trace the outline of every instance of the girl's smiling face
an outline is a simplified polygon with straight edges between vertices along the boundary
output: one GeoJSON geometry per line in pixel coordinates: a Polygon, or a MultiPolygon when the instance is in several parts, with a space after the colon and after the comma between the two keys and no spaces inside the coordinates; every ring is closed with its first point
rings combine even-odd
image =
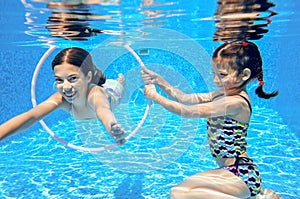
{"type": "Polygon", "coordinates": [[[80,69],[80,68],[71,64],[67,63],[63,63],[54,67],[54,71],[56,86],[58,90],[62,95],[69,103],[73,103],[77,101],[78,100],[83,101],[81,100],[86,99],[88,89],[90,81],[91,81],[90,75],[85,76],[83,72],[80,69]]]}

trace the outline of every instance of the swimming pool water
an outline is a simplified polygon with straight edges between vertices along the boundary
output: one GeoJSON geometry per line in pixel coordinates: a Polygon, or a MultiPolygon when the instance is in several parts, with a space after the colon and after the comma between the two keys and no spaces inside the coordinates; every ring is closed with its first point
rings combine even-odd
{"type": "MultiPolygon", "coordinates": [[[[46,131],[37,125],[0,143],[0,198],[95,198],[138,199],[147,198],[162,199],[169,198],[170,188],[193,174],[216,167],[206,147],[205,120],[183,119],[169,113],[156,104],[152,104],[149,115],[141,129],[126,145],[108,151],[96,153],[84,153],[66,147],[49,136],[46,131]]],[[[300,195],[299,173],[300,175],[299,128],[296,115],[299,111],[298,93],[299,89],[296,65],[299,60],[299,39],[297,13],[298,2],[293,1],[275,2],[279,14],[270,27],[270,32],[261,40],[257,42],[263,55],[267,90],[280,89],[280,94],[277,99],[266,101],[258,99],[253,93],[254,85],[249,88],[254,105],[248,139],[248,152],[258,165],[263,179],[263,186],[274,190],[286,199],[297,199],[300,195]]],[[[117,26],[121,20],[128,34],[125,38],[133,37],[138,47],[146,47],[150,55],[140,55],[143,61],[150,67],[157,70],[163,67],[162,73],[172,80],[168,73],[176,74],[182,84],[177,84],[188,91],[202,92],[212,89],[199,68],[193,66],[184,51],[186,42],[193,40],[201,45],[208,53],[199,57],[206,63],[206,56],[211,53],[215,44],[210,40],[215,26],[209,21],[201,22],[199,18],[212,16],[216,2],[206,1],[191,1],[190,5],[182,1],[156,1],[154,6],[140,7],[137,12],[134,7],[142,5],[140,1],[122,1],[122,6],[98,6],[93,11],[97,14],[112,15],[114,20],[100,21],[100,28],[120,31],[122,26],[117,26]],[[155,25],[173,30],[187,36],[177,40],[170,37],[157,38],[150,36],[150,41],[138,44],[142,28],[151,28],[155,25]],[[168,42],[176,43],[181,49],[180,53],[166,49],[168,42]],[[150,11],[159,15],[149,15],[143,20],[150,11]],[[159,44],[165,47],[157,48],[159,44]]],[[[1,1],[0,21],[4,28],[0,30],[1,85],[0,96],[1,123],[19,113],[31,108],[30,83],[35,66],[48,47],[45,43],[52,39],[44,28],[49,13],[44,4],[31,1],[26,2],[39,7],[32,9],[26,8],[18,1],[1,1]],[[19,12],[12,11],[13,5],[19,12]],[[35,21],[28,23],[31,16],[35,21]]],[[[96,59],[98,64],[109,63],[109,67],[105,68],[108,78],[114,78],[118,72],[125,73],[129,79],[136,79],[128,82],[124,103],[117,108],[116,116],[128,132],[132,131],[143,115],[147,102],[142,95],[142,80],[137,77],[140,69],[137,62],[126,50],[114,46],[111,51],[108,44],[109,53],[105,54],[104,61],[99,55],[96,59]],[[117,56],[109,56],[116,51],[117,56]]],[[[75,121],[66,114],[60,111],[44,119],[54,132],[70,142],[85,146],[101,146],[112,143],[96,121],[77,123],[80,127],[75,128],[75,121]]],[[[53,79],[50,62],[54,55],[49,55],[39,75],[37,87],[38,102],[53,93],[52,86],[53,79]]],[[[83,42],[68,41],[57,39],[59,48],[74,45],[82,46],[96,53],[94,47],[105,41],[115,41],[125,36],[102,35],[83,42]]],[[[211,69],[209,64],[201,69],[211,69]]],[[[97,20],[90,23],[97,27],[97,20]]],[[[98,50],[104,48],[103,43],[98,50]]]]}
{"type": "MultiPolygon", "coordinates": [[[[141,130],[124,146],[108,151],[93,154],[79,152],[66,147],[54,140],[42,129],[25,134],[19,139],[12,139],[2,146],[1,155],[2,167],[0,175],[3,177],[0,185],[2,189],[0,197],[21,198],[168,198],[170,188],[187,177],[198,172],[217,167],[212,161],[206,145],[205,136],[205,120],[183,121],[179,122],[177,117],[161,110],[160,106],[153,104],[147,121],[141,130]],[[158,123],[162,118],[166,119],[163,127],[158,123]],[[198,130],[191,132],[191,126],[197,126],[198,130]],[[154,129],[152,122],[157,123],[154,129]]],[[[254,107],[254,113],[248,139],[249,148],[248,152],[257,163],[261,172],[264,187],[274,189],[285,198],[296,198],[299,193],[299,183],[296,179],[299,172],[299,151],[297,150],[299,138],[292,135],[291,131],[282,121],[276,111],[269,109],[254,107]]],[[[56,132],[62,131],[68,137],[73,134],[74,127],[72,119],[69,118],[50,128],[56,132]]],[[[87,137],[95,139],[100,136],[107,137],[101,134],[101,128],[95,124],[90,127],[87,137]]],[[[121,107],[117,115],[127,115],[125,107],[121,107]]],[[[120,122],[127,127],[126,118],[120,118],[120,122]]],[[[144,111],[135,109],[137,115],[144,111]]],[[[91,142],[87,142],[85,146],[91,146],[91,142]]],[[[73,142],[76,141],[76,136],[72,136],[73,142]]],[[[79,141],[86,136],[80,135],[79,141]]],[[[127,106],[125,103],[120,106],[127,106]]],[[[110,143],[106,137],[106,142],[110,143]]]]}

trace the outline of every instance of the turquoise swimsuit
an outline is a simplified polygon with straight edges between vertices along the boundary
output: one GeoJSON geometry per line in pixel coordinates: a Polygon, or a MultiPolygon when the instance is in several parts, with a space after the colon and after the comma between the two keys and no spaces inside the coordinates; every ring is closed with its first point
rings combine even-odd
{"type": "MultiPolygon", "coordinates": [[[[246,152],[246,148],[247,144],[246,140],[247,132],[249,125],[248,123],[243,123],[226,116],[219,116],[221,117],[207,118],[207,130],[208,140],[212,156],[216,158],[237,158],[234,164],[221,168],[231,172],[238,176],[247,184],[252,196],[254,196],[258,194],[261,188],[261,179],[257,167],[251,159],[243,157],[238,157],[242,154],[246,152]]],[[[251,106],[249,101],[243,95],[237,95],[245,99],[249,106],[250,111],[252,112],[251,106]]]]}

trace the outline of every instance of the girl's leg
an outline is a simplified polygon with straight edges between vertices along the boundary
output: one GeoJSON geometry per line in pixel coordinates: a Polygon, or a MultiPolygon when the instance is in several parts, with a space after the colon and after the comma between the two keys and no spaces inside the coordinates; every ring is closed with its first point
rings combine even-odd
{"type": "Polygon", "coordinates": [[[124,95],[124,90],[125,82],[126,84],[125,78],[123,74],[119,74],[117,79],[107,79],[105,84],[103,86],[106,90],[108,93],[110,97],[110,103],[111,101],[110,107],[111,105],[111,110],[115,110],[114,109],[120,102],[124,95]]]}
{"type": "Polygon", "coordinates": [[[116,90],[119,94],[118,104],[116,105],[118,105],[124,96],[124,89],[126,82],[124,75],[120,73],[119,75],[118,73],[118,79],[117,77],[116,82],[117,82],[120,84],[115,87],[116,90]]]}
{"type": "Polygon", "coordinates": [[[207,199],[211,198],[216,199],[231,199],[246,198],[250,197],[250,192],[247,186],[240,178],[236,176],[232,173],[226,170],[217,169],[203,172],[192,176],[188,178],[176,186],[171,189],[171,199],[207,199]]]}

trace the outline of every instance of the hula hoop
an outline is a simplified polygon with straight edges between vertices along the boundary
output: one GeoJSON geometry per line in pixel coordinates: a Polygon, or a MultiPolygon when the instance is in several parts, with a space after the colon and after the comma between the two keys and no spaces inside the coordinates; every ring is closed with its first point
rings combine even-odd
{"type": "MultiPolygon", "coordinates": [[[[87,148],[75,145],[68,142],[62,139],[55,134],[47,125],[43,120],[38,121],[46,131],[48,134],[61,143],[71,148],[84,152],[98,152],[114,148],[115,147],[120,145],[117,143],[102,147],[94,148],[87,148]]],[[[51,45],[50,47],[44,54],[41,58],[36,67],[33,76],[31,84],[31,99],[33,107],[37,106],[36,97],[36,81],[40,70],[43,64],[48,57],[56,48],[56,46],[51,45]]],[[[151,104],[151,100],[148,100],[147,106],[143,116],[141,120],[137,126],[125,139],[127,141],[137,133],[142,126],[148,116],[151,104]]],[[[144,64],[140,58],[133,50],[129,45],[125,45],[124,48],[128,50],[135,58],[143,69],[147,69],[146,68],[144,64]]]]}

